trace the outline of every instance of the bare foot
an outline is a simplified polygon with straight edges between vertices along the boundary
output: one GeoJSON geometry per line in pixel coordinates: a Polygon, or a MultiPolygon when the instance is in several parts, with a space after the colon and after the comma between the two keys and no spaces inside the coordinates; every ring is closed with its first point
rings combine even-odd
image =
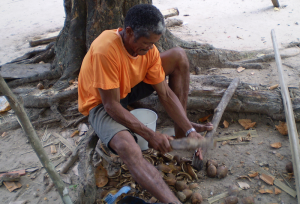
{"type": "Polygon", "coordinates": [[[213,125],[212,123],[200,124],[196,123],[192,123],[192,126],[195,128],[196,132],[210,131],[213,130],[213,125]]]}

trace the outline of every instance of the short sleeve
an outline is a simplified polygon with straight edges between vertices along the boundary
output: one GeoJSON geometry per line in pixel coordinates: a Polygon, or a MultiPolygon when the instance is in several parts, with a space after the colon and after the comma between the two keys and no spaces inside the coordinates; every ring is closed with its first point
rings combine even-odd
{"type": "Polygon", "coordinates": [[[149,66],[144,80],[142,81],[148,84],[157,84],[161,82],[165,79],[165,74],[161,61],[160,54],[155,45],[154,48],[150,51],[154,51],[149,55],[149,66]]]}
{"type": "Polygon", "coordinates": [[[94,76],[93,77],[93,87],[96,88],[100,88],[105,90],[118,88],[120,87],[119,78],[119,69],[115,60],[101,54],[97,53],[92,56],[92,60],[93,72],[94,76]]]}

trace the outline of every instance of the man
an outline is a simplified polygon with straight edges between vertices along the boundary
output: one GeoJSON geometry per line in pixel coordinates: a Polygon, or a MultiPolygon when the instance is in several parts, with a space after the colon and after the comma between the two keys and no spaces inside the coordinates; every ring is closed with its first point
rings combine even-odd
{"type": "Polygon", "coordinates": [[[186,107],[189,83],[189,63],[183,48],[174,48],[160,54],[154,44],[158,41],[165,30],[164,18],[156,7],[146,4],[140,4],[131,8],[126,15],[123,29],[105,31],[95,39],[83,61],[78,81],[79,103],[79,111],[85,115],[89,115],[89,121],[102,142],[115,153],[117,153],[127,166],[133,177],[141,186],[162,202],[169,203],[180,203],[164,182],[155,167],[143,159],[141,150],[137,144],[133,133],[138,134],[147,140],[151,147],[163,153],[171,151],[169,141],[172,137],[149,129],[134,117],[126,108],[128,104],[150,95],[155,90],[159,97],[160,101],[169,115],[175,122],[175,134],[177,138],[188,136],[202,138],[197,132],[212,129],[212,125],[203,126],[189,121],[186,115],[186,107]],[[165,80],[165,75],[169,75],[169,87],[165,80]]]}

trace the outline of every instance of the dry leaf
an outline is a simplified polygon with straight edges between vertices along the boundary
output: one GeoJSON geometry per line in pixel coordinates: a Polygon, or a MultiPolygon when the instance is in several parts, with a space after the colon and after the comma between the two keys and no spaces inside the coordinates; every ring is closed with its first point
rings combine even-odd
{"type": "Polygon", "coordinates": [[[208,115],[199,119],[198,121],[200,122],[204,122],[208,120],[207,119],[211,116],[213,115],[211,114],[209,115],[208,115]]]}
{"type": "Polygon", "coordinates": [[[78,134],[79,134],[79,130],[75,130],[70,136],[71,138],[78,134]]]}
{"type": "Polygon", "coordinates": [[[275,195],[277,195],[281,193],[282,191],[279,189],[275,187],[275,195]]]}
{"type": "Polygon", "coordinates": [[[245,189],[249,189],[250,187],[247,183],[243,182],[238,182],[238,186],[239,184],[240,188],[245,189]]]}
{"type": "Polygon", "coordinates": [[[279,121],[279,125],[277,126],[276,124],[275,126],[278,131],[283,135],[288,135],[288,131],[287,124],[284,122],[279,121]]]}
{"type": "Polygon", "coordinates": [[[238,121],[247,131],[250,127],[251,128],[255,126],[256,122],[252,122],[251,119],[239,119],[238,121]]]}
{"type": "Polygon", "coordinates": [[[262,194],[268,193],[269,194],[273,194],[273,190],[269,189],[261,189],[258,191],[262,194]]]}
{"type": "Polygon", "coordinates": [[[273,177],[262,173],[260,176],[260,180],[261,179],[267,183],[267,184],[272,185],[273,185],[275,178],[273,177]]]}
{"type": "Polygon", "coordinates": [[[11,108],[9,103],[4,96],[0,96],[0,113],[3,113],[9,111],[11,108]]]}
{"type": "Polygon", "coordinates": [[[10,192],[14,191],[14,190],[22,187],[22,184],[18,182],[3,182],[6,187],[10,192]]]}
{"type": "Polygon", "coordinates": [[[7,132],[3,132],[3,135],[2,133],[1,137],[5,137],[7,134],[7,132]]]}
{"type": "Polygon", "coordinates": [[[282,147],[282,144],[279,142],[275,143],[274,143],[270,145],[272,148],[278,149],[282,147]]]}
{"type": "Polygon", "coordinates": [[[242,67],[238,67],[237,69],[237,73],[238,71],[239,73],[245,70],[246,69],[242,67]]]}
{"type": "Polygon", "coordinates": [[[95,178],[97,187],[101,187],[105,186],[108,182],[108,178],[106,169],[101,165],[99,165],[95,171],[95,178]]]}
{"type": "Polygon", "coordinates": [[[259,173],[258,172],[254,172],[256,173],[248,174],[249,177],[254,178],[254,177],[258,176],[259,173]]]}
{"type": "Polygon", "coordinates": [[[51,145],[50,147],[51,151],[51,155],[52,154],[58,153],[57,152],[55,145],[51,145]]]}
{"type": "Polygon", "coordinates": [[[223,123],[224,127],[224,128],[228,128],[229,126],[229,124],[225,119],[223,123]]]}
{"type": "Polygon", "coordinates": [[[268,88],[271,90],[275,89],[280,85],[278,84],[271,86],[268,88]]]}

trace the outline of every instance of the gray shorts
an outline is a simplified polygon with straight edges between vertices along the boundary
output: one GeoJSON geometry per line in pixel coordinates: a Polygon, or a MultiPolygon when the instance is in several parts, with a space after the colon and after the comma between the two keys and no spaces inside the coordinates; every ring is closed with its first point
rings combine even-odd
{"type": "MultiPolygon", "coordinates": [[[[114,150],[109,147],[109,143],[114,136],[119,132],[125,130],[129,131],[132,134],[136,141],[137,141],[137,139],[135,135],[126,127],[122,125],[117,122],[112,118],[110,116],[105,110],[102,104],[100,104],[89,111],[89,118],[88,120],[90,124],[93,128],[95,132],[103,143],[114,153],[117,154],[114,150]]],[[[131,91],[125,98],[120,101],[121,105],[125,108],[130,104],[148,96],[152,94],[154,90],[152,86],[143,82],[142,82],[137,85],[131,89],[131,91]]]]}

